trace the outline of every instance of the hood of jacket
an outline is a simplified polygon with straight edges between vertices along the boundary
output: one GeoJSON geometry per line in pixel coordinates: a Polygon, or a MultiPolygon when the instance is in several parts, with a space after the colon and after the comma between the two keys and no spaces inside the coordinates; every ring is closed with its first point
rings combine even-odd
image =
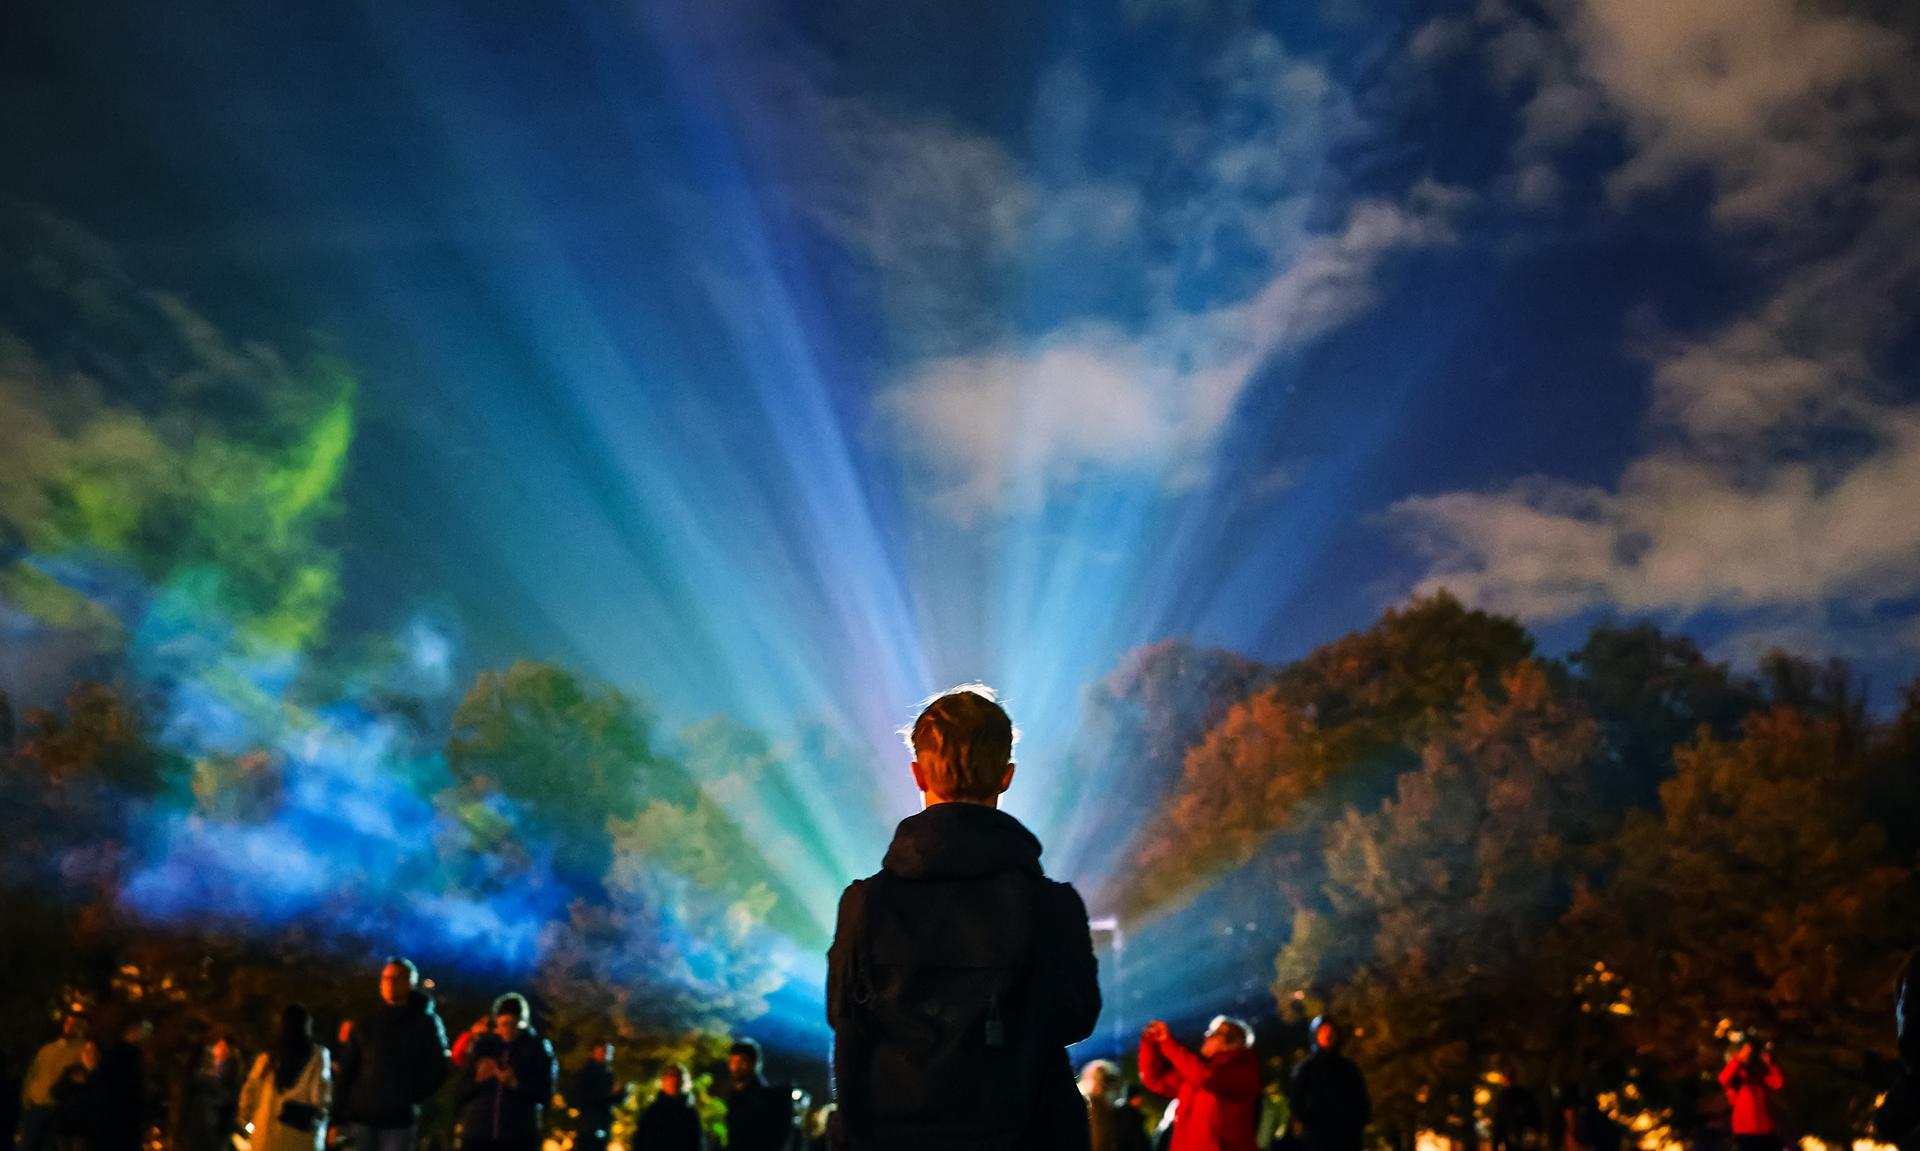
{"type": "Polygon", "coordinates": [[[894,875],[909,880],[966,880],[1009,871],[1024,871],[1041,876],[1041,843],[1014,817],[997,809],[970,803],[938,803],[900,822],[881,866],[894,875]]]}

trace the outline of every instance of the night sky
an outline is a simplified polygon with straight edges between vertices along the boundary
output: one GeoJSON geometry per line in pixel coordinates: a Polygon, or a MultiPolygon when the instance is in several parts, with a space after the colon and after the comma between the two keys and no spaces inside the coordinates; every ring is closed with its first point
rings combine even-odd
{"type": "MultiPolygon", "coordinates": [[[[880,751],[929,690],[982,678],[1009,697],[1039,783],[1072,737],[1081,691],[1133,646],[1173,636],[1281,660],[1373,620],[1383,607],[1435,586],[1524,620],[1557,652],[1601,618],[1653,618],[1741,666],[1772,645],[1854,659],[1882,704],[1920,665],[1920,10],[1904,4],[1804,5],[1787,0],[1485,0],[1477,4],[816,2],[150,4],[12,1],[0,16],[0,199],[85,229],[136,284],[171,294],[229,343],[330,348],[358,381],[340,528],[342,593],[321,646],[428,624],[459,674],[524,656],[562,661],[642,694],[676,723],[719,713],[773,728],[820,719],[880,751]]],[[[48,685],[46,638],[19,642],[2,670],[29,695],[48,685]]]]}

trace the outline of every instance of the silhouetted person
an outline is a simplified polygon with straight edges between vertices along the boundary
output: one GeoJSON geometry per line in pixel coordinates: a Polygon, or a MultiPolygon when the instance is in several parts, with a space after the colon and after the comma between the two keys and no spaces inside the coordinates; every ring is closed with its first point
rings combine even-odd
{"type": "Polygon", "coordinates": [[[446,1032],[430,997],[420,988],[417,968],[408,960],[396,957],[388,960],[380,974],[380,1004],[352,1026],[343,1056],[340,1080],[341,1118],[350,1124],[355,1151],[416,1151],[419,1109],[443,1084],[451,1068],[446,1032]]]}
{"type": "Polygon", "coordinates": [[[605,1151],[611,1133],[614,1111],[626,1100],[628,1093],[626,1085],[616,1084],[612,1068],[613,1045],[603,1041],[592,1046],[588,1059],[575,1073],[567,1096],[577,1113],[573,1146],[581,1151],[605,1151]]]}
{"type": "Polygon", "coordinates": [[[1545,1117],[1537,1095],[1530,1089],[1509,1081],[1494,1095],[1491,1128],[1493,1151],[1536,1151],[1543,1146],[1545,1135],[1545,1117]]]}
{"type": "Polygon", "coordinates": [[[789,1085],[770,1085],[764,1076],[764,1061],[762,1047],[754,1039],[744,1038],[733,1043],[727,1062],[729,1090],[725,1098],[728,1151],[790,1151],[797,1132],[796,1113],[793,1091],[789,1085]]]}
{"type": "Polygon", "coordinates": [[[70,1068],[79,1064],[87,1042],[88,1020],[85,1013],[76,1009],[68,1012],[62,1020],[60,1035],[39,1048],[26,1070],[20,1090],[21,1112],[18,1134],[18,1151],[52,1151],[57,1138],[57,1105],[53,1095],[54,1087],[70,1068]]]}
{"type": "Polygon", "coordinates": [[[1880,1140],[1893,1144],[1903,1151],[1920,1151],[1920,950],[1911,955],[1896,982],[1895,993],[1895,1029],[1902,1074],[1878,1105],[1875,1116],[1875,1132],[1880,1140]]]}
{"type": "Polygon", "coordinates": [[[1078,1083],[1082,1095],[1086,1101],[1092,1151],[1149,1151],[1143,1119],[1125,1096],[1125,1085],[1120,1067],[1109,1060],[1096,1060],[1082,1068],[1078,1083]]]}
{"type": "Polygon", "coordinates": [[[100,1045],[98,1068],[91,1074],[87,1105],[97,1113],[88,1138],[89,1151],[142,1151],[151,1117],[148,1098],[145,1045],[151,1034],[151,1024],[136,1015],[104,1030],[117,1037],[100,1045]]]}
{"type": "Polygon", "coordinates": [[[257,1057],[242,1091],[239,1108],[242,1121],[248,1124],[252,1151],[321,1151],[326,1146],[333,1095],[330,1052],[313,1038],[313,1018],[304,1006],[292,1003],[282,1010],[278,1035],[273,1048],[257,1057]]]}
{"type": "Polygon", "coordinates": [[[21,1096],[23,1084],[22,1078],[16,1071],[16,1066],[4,1050],[0,1050],[0,1151],[9,1151],[13,1148],[21,1114],[22,1106],[21,1096]]]}
{"type": "Polygon", "coordinates": [[[1736,1151],[1778,1151],[1777,1114],[1778,1106],[1774,1095],[1785,1087],[1784,1077],[1767,1049],[1757,1049],[1752,1040],[1742,1040],[1718,1077],[1731,1105],[1731,1125],[1736,1151]]]}
{"type": "Polygon", "coordinates": [[[1221,1015],[1210,1023],[1198,1054],[1174,1040],[1164,1022],[1151,1022],[1142,1033],[1139,1058],[1141,1080],[1149,1090],[1176,1100],[1178,1116],[1170,1144],[1171,1151],[1254,1151],[1261,1090],[1259,1063],[1251,1048],[1253,1033],[1248,1023],[1221,1015]]]}
{"type": "Polygon", "coordinates": [[[1364,1078],[1358,1067],[1340,1053],[1341,1029],[1327,1016],[1314,1019],[1309,1030],[1314,1049],[1294,1070],[1289,1093],[1293,1115],[1307,1151],[1360,1151],[1366,1127],[1371,1119],[1371,1104],[1364,1078]]]}
{"type": "Polygon", "coordinates": [[[221,1033],[197,1058],[185,1094],[184,1132],[188,1151],[228,1151],[237,1122],[239,1096],[243,1078],[239,1054],[230,1036],[221,1033]]]}
{"type": "Polygon", "coordinates": [[[459,1113],[465,1148],[469,1151],[536,1151],[541,1145],[543,1110],[554,1094],[557,1066],[551,1045],[531,1027],[529,1003],[516,992],[500,996],[493,1005],[494,1032],[476,1038],[468,1050],[469,1064],[462,1070],[459,1113]]]}
{"type": "Polygon", "coordinates": [[[100,1047],[95,1041],[83,1042],[80,1061],[65,1068],[51,1089],[50,1096],[53,1102],[53,1116],[48,1136],[61,1151],[88,1151],[94,1131],[102,1119],[93,1102],[93,1076],[100,1064],[100,1047]]]}
{"type": "Polygon", "coordinates": [[[877,875],[853,883],[842,896],[829,961],[826,1014],[835,1034],[836,1146],[861,1151],[988,1151],[1086,1151],[1090,1143],[1086,1113],[1065,1047],[1090,1035],[1100,1010],[1096,963],[1084,903],[1070,885],[1048,881],[1040,866],[1041,844],[1022,824],[996,807],[1014,778],[1012,723],[988,688],[959,688],[931,700],[911,728],[912,774],[925,810],[901,822],[877,875]]]}
{"type": "Polygon", "coordinates": [[[681,1065],[670,1065],[662,1071],[659,1081],[659,1091],[640,1115],[634,1136],[633,1151],[706,1151],[705,1131],[692,1097],[692,1080],[687,1068],[681,1065]]]}

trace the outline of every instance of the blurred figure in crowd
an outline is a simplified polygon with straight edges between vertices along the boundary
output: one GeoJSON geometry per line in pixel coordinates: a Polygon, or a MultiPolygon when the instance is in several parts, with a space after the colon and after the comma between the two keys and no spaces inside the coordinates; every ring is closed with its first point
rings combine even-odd
{"type": "Polygon", "coordinates": [[[705,1131],[693,1099],[692,1082],[689,1071],[684,1065],[672,1064],[662,1070],[658,1083],[659,1089],[652,1101],[642,1110],[635,1131],[633,1151],[706,1151],[705,1131]]]}
{"type": "Polygon", "coordinates": [[[466,1151],[537,1151],[541,1144],[543,1113],[555,1090],[558,1066],[550,1043],[532,1028],[530,1006],[522,995],[510,992],[499,997],[492,1006],[493,1033],[476,1039],[469,1050],[469,1064],[461,1076],[459,1116],[466,1151]]]}
{"type": "Polygon", "coordinates": [[[1736,1151],[1778,1151],[1776,1094],[1785,1087],[1784,1077],[1767,1047],[1757,1047],[1751,1038],[1741,1038],[1718,1077],[1731,1105],[1731,1125],[1736,1151]]]}
{"type": "Polygon", "coordinates": [[[614,1111],[625,1103],[630,1092],[627,1086],[616,1083],[612,1067],[614,1048],[610,1042],[602,1041],[591,1047],[589,1058],[576,1072],[567,1095],[577,1114],[573,1147],[578,1151],[605,1151],[611,1134],[614,1111]]]}
{"type": "Polygon", "coordinates": [[[728,1151],[788,1151],[795,1139],[798,1126],[794,1092],[790,1086],[769,1084],[764,1075],[763,1051],[759,1043],[751,1038],[743,1038],[733,1043],[727,1062],[730,1090],[725,1100],[728,1151]]]}
{"type": "Polygon", "coordinates": [[[1261,1089],[1259,1063],[1252,1049],[1253,1031],[1246,1022],[1220,1015],[1209,1024],[1198,1055],[1173,1039],[1166,1024],[1155,1020],[1143,1030],[1139,1058],[1141,1079],[1149,1090],[1174,1099],[1179,1111],[1170,1145],[1172,1151],[1253,1151],[1261,1089]]]}
{"type": "Polygon", "coordinates": [[[1312,1021],[1309,1031],[1313,1050],[1294,1070],[1289,1093],[1294,1118],[1307,1151],[1361,1151],[1365,1130],[1371,1119],[1371,1103],[1363,1075],[1340,1051],[1342,1031],[1330,1016],[1323,1015],[1312,1021]]]}
{"type": "Polygon", "coordinates": [[[1895,1030],[1901,1068],[1900,1076],[1877,1105],[1874,1128],[1879,1139],[1896,1146],[1902,1151],[1920,1151],[1920,950],[1910,956],[1896,981],[1894,999],[1895,1030]]]}
{"type": "Polygon", "coordinates": [[[56,1106],[52,1090],[68,1069],[80,1063],[82,1051],[87,1042],[88,1018],[84,1012],[75,1007],[63,1017],[59,1035],[38,1049],[24,1076],[20,1090],[21,1112],[18,1133],[18,1151],[52,1151],[56,1138],[56,1106]]]}
{"type": "Polygon", "coordinates": [[[282,1010],[278,1036],[273,1049],[258,1056],[240,1094],[239,1113],[247,1128],[252,1151],[324,1151],[334,1094],[330,1052],[313,1038],[313,1018],[304,1006],[292,1003],[282,1010]]]}
{"type": "Polygon", "coordinates": [[[420,986],[418,970],[410,960],[394,956],[383,965],[380,976],[380,1004],[349,1030],[337,1083],[341,1118],[352,1125],[351,1138],[356,1151],[416,1151],[419,1109],[444,1083],[452,1067],[445,1030],[431,998],[420,986]]]}
{"type": "Polygon", "coordinates": [[[243,1080],[239,1053],[230,1034],[221,1033],[197,1056],[185,1095],[184,1133],[187,1151],[227,1151],[237,1122],[239,1095],[243,1080]]]}
{"type": "Polygon", "coordinates": [[[52,1131],[55,1146],[62,1151],[88,1151],[102,1119],[93,1099],[94,1084],[93,1077],[100,1064],[100,1049],[97,1043],[90,1040],[83,1044],[80,1061],[65,1068],[51,1090],[54,1112],[52,1131]]]}
{"type": "Polygon", "coordinates": [[[1079,1076],[1079,1088],[1086,1101],[1092,1151],[1147,1151],[1147,1138],[1140,1115],[1127,1101],[1124,1093],[1125,1085],[1120,1067],[1111,1061],[1097,1060],[1085,1065],[1079,1076]]]}

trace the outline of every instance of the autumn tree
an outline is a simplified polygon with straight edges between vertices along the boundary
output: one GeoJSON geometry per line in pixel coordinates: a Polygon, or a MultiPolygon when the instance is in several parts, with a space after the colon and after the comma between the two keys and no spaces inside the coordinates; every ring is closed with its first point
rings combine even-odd
{"type": "Polygon", "coordinates": [[[1583,848],[1590,835],[1584,806],[1597,739],[1593,721],[1540,664],[1519,662],[1492,683],[1470,684],[1454,719],[1423,746],[1418,767],[1399,776],[1392,795],[1370,811],[1350,811],[1329,830],[1325,854],[1327,910],[1302,912],[1292,941],[1278,957],[1275,990],[1281,999],[1331,1003],[1356,1029],[1352,1047],[1374,1084],[1380,1125],[1405,1134],[1424,1128],[1462,1136],[1471,1129],[1474,1087],[1492,1055],[1544,1062],[1553,1021],[1566,1015],[1558,975],[1542,971],[1538,943],[1568,904],[1585,863],[1583,848]]]}
{"type": "Polygon", "coordinates": [[[655,752],[651,720],[637,704],[615,688],[554,665],[520,661],[503,670],[481,672],[469,687],[453,717],[446,759],[457,786],[448,799],[474,850],[522,857],[528,864],[541,850],[551,848],[555,876],[574,891],[592,891],[605,874],[613,856],[608,820],[632,818],[646,796],[686,801],[694,790],[677,764],[655,752]]]}
{"type": "Polygon", "coordinates": [[[1675,752],[1676,774],[1660,788],[1660,810],[1633,816],[1620,836],[1618,875],[1608,889],[1576,914],[1572,923],[1630,991],[1634,1005],[1630,1031],[1636,1055],[1676,1085],[1694,1083],[1719,1068],[1729,1028],[1752,1029],[1776,1040],[1793,1083],[1789,1095],[1796,1122],[1805,1130],[1837,1142],[1859,1131],[1869,1055],[1886,1045],[1886,986],[1912,938],[1914,872],[1885,859],[1885,830],[1865,804],[1872,763],[1843,714],[1817,718],[1787,706],[1750,716],[1737,739],[1705,735],[1675,752]]]}
{"type": "Polygon", "coordinates": [[[1301,818],[1306,803],[1322,817],[1377,800],[1400,772],[1413,767],[1428,736],[1446,726],[1469,684],[1490,683],[1532,651],[1532,639],[1515,621],[1468,609],[1444,592],[1389,611],[1369,630],[1349,634],[1282,668],[1262,691],[1231,704],[1216,725],[1187,748],[1178,784],[1163,807],[1147,820],[1148,833],[1139,846],[1128,909],[1139,915],[1229,869],[1250,864],[1278,835],[1299,828],[1308,832],[1305,841],[1275,845],[1283,862],[1262,872],[1254,886],[1265,888],[1283,874],[1293,876],[1296,896],[1317,889],[1317,879],[1302,874],[1299,863],[1318,856],[1317,828],[1301,818]]]}

